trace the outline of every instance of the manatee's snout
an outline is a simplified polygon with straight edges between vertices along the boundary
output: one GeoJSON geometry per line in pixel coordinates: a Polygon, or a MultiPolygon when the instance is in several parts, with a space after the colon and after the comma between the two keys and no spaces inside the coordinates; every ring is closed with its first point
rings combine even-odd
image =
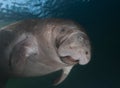
{"type": "Polygon", "coordinates": [[[84,65],[87,64],[90,60],[91,59],[87,57],[83,57],[87,55],[82,55],[82,56],[79,54],[76,55],[80,58],[76,58],[73,56],[65,56],[61,57],[61,59],[63,62],[71,65],[76,64],[84,65]]]}
{"type": "Polygon", "coordinates": [[[58,53],[60,56],[62,61],[68,64],[75,64],[79,63],[80,65],[84,65],[88,63],[90,61],[91,55],[91,48],[89,40],[86,34],[82,32],[75,32],[77,33],[73,33],[70,35],[69,36],[60,46],[58,49],[58,53]]]}

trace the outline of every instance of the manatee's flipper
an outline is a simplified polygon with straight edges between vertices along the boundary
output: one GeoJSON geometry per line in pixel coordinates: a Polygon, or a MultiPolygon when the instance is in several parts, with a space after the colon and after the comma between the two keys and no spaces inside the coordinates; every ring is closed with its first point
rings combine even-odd
{"type": "Polygon", "coordinates": [[[62,73],[60,77],[54,81],[54,85],[58,85],[59,84],[65,80],[69,74],[73,66],[68,66],[70,67],[65,67],[62,69],[62,73]]]}
{"type": "Polygon", "coordinates": [[[16,40],[20,40],[22,40],[18,42],[16,41],[18,43],[16,44],[15,44],[11,52],[10,57],[9,64],[12,71],[15,75],[17,74],[18,75],[22,75],[23,71],[24,71],[25,65],[27,61],[28,57],[34,54],[38,53],[37,41],[35,37],[32,35],[24,35],[27,37],[22,37],[22,34],[21,37],[16,40]],[[19,39],[22,38],[24,39],[19,39]]]}

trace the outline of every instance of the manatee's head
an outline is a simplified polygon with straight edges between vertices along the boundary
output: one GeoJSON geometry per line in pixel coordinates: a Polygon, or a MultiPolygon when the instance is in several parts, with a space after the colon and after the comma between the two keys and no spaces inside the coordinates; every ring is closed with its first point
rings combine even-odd
{"type": "MultiPolygon", "coordinates": [[[[80,65],[84,65],[88,63],[90,61],[91,55],[91,48],[90,41],[87,35],[81,27],[76,25],[77,24],[73,24],[69,23],[70,24],[64,25],[67,27],[60,27],[60,30],[58,34],[57,35],[56,41],[57,53],[59,57],[63,64],[64,63],[65,65],[69,65],[68,66],[63,68],[63,70],[62,68],[63,72],[61,76],[57,82],[55,82],[55,86],[56,85],[62,82],[67,76],[74,65],[79,63],[80,65]]],[[[58,27],[58,29],[57,32],[59,29],[58,27]]]]}
{"type": "Polygon", "coordinates": [[[90,61],[91,55],[91,48],[89,39],[86,33],[82,31],[75,31],[77,32],[73,32],[68,35],[66,35],[62,38],[60,40],[58,48],[58,54],[61,59],[61,61],[69,65],[73,65],[79,63],[80,65],[84,65],[88,63],[90,61]]]}

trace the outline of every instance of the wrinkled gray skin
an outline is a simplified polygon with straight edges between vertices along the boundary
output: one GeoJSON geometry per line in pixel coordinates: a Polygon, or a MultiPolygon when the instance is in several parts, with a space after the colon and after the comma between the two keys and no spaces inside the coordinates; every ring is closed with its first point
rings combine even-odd
{"type": "Polygon", "coordinates": [[[87,64],[90,60],[91,54],[91,50],[90,43],[88,37],[81,27],[77,24],[73,22],[68,20],[54,19],[29,19],[31,20],[26,20],[15,23],[7,26],[0,29],[0,66],[3,70],[3,72],[8,74],[11,76],[23,77],[42,76],[62,69],[64,71],[63,72],[60,78],[56,81],[55,85],[56,85],[62,82],[67,76],[74,65],[78,63],[81,65],[83,65],[87,64]]]}

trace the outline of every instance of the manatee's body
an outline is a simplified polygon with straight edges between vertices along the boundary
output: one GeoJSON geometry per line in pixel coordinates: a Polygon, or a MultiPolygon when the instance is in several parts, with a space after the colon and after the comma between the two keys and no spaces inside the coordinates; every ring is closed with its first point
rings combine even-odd
{"type": "Polygon", "coordinates": [[[81,64],[85,64],[89,62],[90,60],[90,54],[91,54],[90,50],[90,46],[89,39],[80,26],[71,21],[62,20],[58,19],[33,19],[29,20],[26,20],[15,23],[5,27],[0,30],[0,66],[4,73],[8,74],[12,76],[25,77],[40,76],[44,75],[63,69],[63,73],[61,78],[60,79],[56,84],[58,84],[64,80],[69,73],[71,69],[74,65],[78,63],[81,64]]]}

